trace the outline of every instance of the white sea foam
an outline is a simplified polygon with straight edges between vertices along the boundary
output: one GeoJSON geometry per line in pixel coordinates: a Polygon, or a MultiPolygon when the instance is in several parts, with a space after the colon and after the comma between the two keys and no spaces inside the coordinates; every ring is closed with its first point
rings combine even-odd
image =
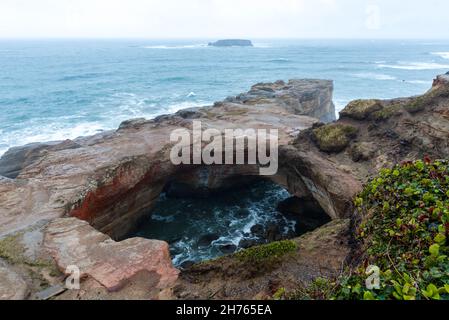
{"type": "Polygon", "coordinates": [[[430,85],[431,83],[431,81],[419,80],[408,80],[404,82],[407,82],[405,83],[416,84],[423,84],[430,85]]]}
{"type": "Polygon", "coordinates": [[[288,62],[292,61],[286,58],[275,58],[277,59],[272,59],[267,62],[273,62],[282,63],[288,62]]]}
{"type": "Polygon", "coordinates": [[[133,93],[124,92],[115,94],[98,103],[101,105],[116,105],[103,114],[100,121],[87,121],[81,120],[84,116],[78,115],[43,120],[41,119],[35,119],[23,124],[15,129],[1,132],[0,137],[0,157],[10,148],[36,142],[59,141],[67,139],[73,139],[84,136],[90,136],[106,130],[112,130],[117,128],[121,122],[134,118],[144,118],[151,119],[164,114],[171,114],[183,109],[212,105],[211,101],[185,101],[177,103],[168,104],[162,107],[152,102],[150,98],[139,96],[133,93]]]}
{"type": "Polygon", "coordinates": [[[380,64],[379,67],[380,68],[401,69],[399,70],[432,70],[449,69],[449,65],[442,64],[431,62],[399,62],[399,63],[395,65],[385,64],[380,64]]]}
{"type": "Polygon", "coordinates": [[[350,99],[334,99],[335,109],[336,109],[336,113],[337,119],[339,116],[339,112],[343,110],[347,105],[350,101],[350,99]]]}
{"type": "Polygon", "coordinates": [[[366,73],[358,73],[353,75],[356,76],[356,77],[364,79],[372,79],[382,81],[393,80],[397,80],[397,78],[393,76],[385,74],[373,73],[368,72],[366,73]]]}
{"type": "Polygon", "coordinates": [[[434,55],[439,56],[444,59],[449,59],[449,52],[433,52],[430,54],[434,55]]]}
{"type": "Polygon", "coordinates": [[[55,141],[59,141],[67,139],[74,139],[79,137],[92,135],[108,129],[102,123],[96,122],[84,122],[72,125],[55,121],[40,121],[40,123],[35,122],[31,123],[20,130],[9,131],[1,135],[0,140],[0,156],[4,154],[9,148],[38,142],[55,141]]]}

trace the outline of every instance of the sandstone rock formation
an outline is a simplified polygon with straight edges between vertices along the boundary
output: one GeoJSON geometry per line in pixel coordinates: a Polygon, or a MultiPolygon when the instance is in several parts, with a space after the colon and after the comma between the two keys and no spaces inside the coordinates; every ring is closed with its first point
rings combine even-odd
{"type": "Polygon", "coordinates": [[[273,102],[283,107],[289,112],[293,114],[313,116],[323,122],[328,122],[336,120],[335,107],[332,100],[333,92],[333,85],[332,81],[306,79],[308,80],[290,80],[287,84],[283,81],[278,81],[274,83],[260,83],[253,86],[249,92],[241,94],[235,97],[230,97],[225,100],[228,102],[232,102],[248,104],[259,104],[264,102],[264,100],[273,102]]]}
{"type": "MultiPolygon", "coordinates": [[[[357,101],[342,112],[340,120],[328,125],[318,122],[333,119],[332,88],[330,81],[295,81],[256,85],[249,92],[208,107],[185,110],[151,120],[140,119],[124,122],[118,130],[60,143],[13,149],[0,160],[0,167],[9,177],[0,178],[0,239],[19,233],[26,239],[31,231],[43,233],[43,244],[32,250],[43,250],[53,257],[61,270],[73,260],[87,269],[86,288],[100,287],[106,290],[105,296],[110,297],[108,290],[120,288],[127,283],[154,282],[153,288],[159,287],[152,297],[246,298],[267,296],[278,286],[309,281],[322,273],[327,276],[337,273],[350,252],[350,238],[347,233],[349,220],[353,215],[353,199],[366,180],[381,169],[395,163],[424,157],[449,158],[449,77],[445,75],[436,78],[431,90],[422,96],[401,99],[357,101]],[[170,132],[179,128],[191,128],[193,120],[201,120],[204,128],[216,128],[221,132],[229,128],[279,129],[279,171],[271,179],[299,198],[312,199],[335,221],[296,241],[300,249],[264,275],[248,275],[243,281],[239,272],[243,270],[234,256],[191,269],[181,275],[174,296],[167,292],[176,275],[167,261],[167,247],[158,241],[133,239],[119,242],[151,207],[164,188],[172,183],[175,187],[173,192],[183,192],[187,189],[213,191],[239,183],[239,177],[256,176],[259,168],[255,165],[237,166],[175,166],[168,160],[172,144],[169,140],[170,132]],[[137,253],[135,269],[120,258],[130,252],[137,253]],[[143,252],[159,257],[155,262],[143,252]],[[89,223],[82,222],[67,217],[76,217],[89,223]],[[258,291],[246,290],[253,285],[258,291]],[[224,282],[229,284],[224,288],[219,285],[224,282]]],[[[14,258],[7,262],[14,265],[14,258]]]]}
{"type": "Polygon", "coordinates": [[[128,281],[140,273],[147,275],[145,280],[156,288],[164,289],[173,285],[178,277],[178,271],[173,268],[169,251],[168,244],[162,241],[150,240],[139,238],[128,239],[121,242],[115,242],[106,235],[96,230],[86,222],[75,218],[54,219],[46,228],[44,246],[54,259],[62,272],[66,272],[68,266],[78,266],[81,278],[90,277],[101,284],[109,291],[115,291],[124,287],[128,281]]]}
{"type": "MultiPolygon", "coordinates": [[[[258,167],[254,165],[238,166],[228,165],[207,167],[201,166],[175,166],[169,160],[169,154],[174,143],[170,142],[170,133],[176,129],[183,128],[191,129],[193,120],[201,120],[203,128],[214,128],[220,130],[237,128],[242,129],[279,129],[279,145],[288,145],[300,131],[309,128],[319,120],[306,115],[313,112],[324,115],[329,110],[333,115],[332,92],[332,83],[316,81],[289,81],[291,82],[259,85],[246,95],[252,99],[218,102],[214,106],[180,111],[173,115],[162,116],[152,120],[139,119],[125,122],[117,130],[69,141],[38,144],[12,149],[0,160],[1,171],[9,177],[0,177],[0,238],[16,234],[26,235],[38,225],[45,238],[43,249],[53,257],[61,271],[72,262],[85,268],[83,273],[105,288],[111,290],[122,287],[123,283],[142,271],[154,270],[158,265],[165,265],[166,271],[155,272],[171,278],[174,274],[169,263],[155,261],[145,255],[167,257],[167,248],[158,241],[129,240],[114,242],[123,239],[149,210],[165,187],[176,180],[211,190],[236,183],[235,177],[258,175],[258,167]],[[120,254],[126,257],[126,252],[144,255],[136,261],[135,268],[120,260],[120,254]],[[76,217],[89,223],[92,227],[65,217],[76,217]],[[262,95],[269,90],[273,96],[262,95]],[[116,264],[117,269],[111,268],[111,264],[116,264]]],[[[292,189],[292,193],[302,195],[309,192],[301,181],[289,178],[281,172],[273,180],[292,189]]],[[[155,281],[163,289],[170,281],[155,281]]]]}

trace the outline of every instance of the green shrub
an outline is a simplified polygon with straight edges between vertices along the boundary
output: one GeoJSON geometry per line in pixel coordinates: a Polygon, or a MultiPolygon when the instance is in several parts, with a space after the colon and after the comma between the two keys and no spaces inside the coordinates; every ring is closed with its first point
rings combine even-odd
{"type": "Polygon", "coordinates": [[[354,299],[379,300],[396,299],[403,300],[426,299],[449,299],[449,248],[448,244],[449,232],[449,163],[445,161],[426,161],[407,162],[390,169],[383,169],[380,174],[369,182],[355,200],[358,211],[363,217],[357,233],[362,245],[364,260],[357,269],[350,274],[339,279],[339,288],[333,298],[340,299],[354,299]],[[367,265],[373,265],[380,268],[380,289],[367,290],[365,286],[367,265]]]}

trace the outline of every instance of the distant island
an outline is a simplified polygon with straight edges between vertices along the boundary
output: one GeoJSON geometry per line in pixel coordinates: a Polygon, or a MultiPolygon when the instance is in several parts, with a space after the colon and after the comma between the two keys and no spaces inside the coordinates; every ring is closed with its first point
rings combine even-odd
{"type": "Polygon", "coordinates": [[[223,40],[217,40],[219,41],[209,43],[209,46],[224,47],[237,46],[252,47],[253,45],[251,41],[250,40],[234,39],[227,39],[223,40]]]}

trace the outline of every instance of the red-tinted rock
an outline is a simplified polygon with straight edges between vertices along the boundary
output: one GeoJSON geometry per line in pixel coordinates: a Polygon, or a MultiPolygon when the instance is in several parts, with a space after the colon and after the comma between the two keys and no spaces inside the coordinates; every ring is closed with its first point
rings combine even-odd
{"type": "Polygon", "coordinates": [[[154,283],[158,289],[170,288],[177,279],[179,271],[172,266],[168,244],[162,241],[134,238],[119,242],[114,241],[104,234],[97,231],[86,222],[75,218],[63,218],[52,221],[46,228],[44,240],[44,247],[56,261],[61,271],[65,272],[68,266],[78,266],[82,278],[89,276],[111,291],[115,291],[126,285],[128,280],[142,273],[146,274],[149,282],[154,283]]]}

